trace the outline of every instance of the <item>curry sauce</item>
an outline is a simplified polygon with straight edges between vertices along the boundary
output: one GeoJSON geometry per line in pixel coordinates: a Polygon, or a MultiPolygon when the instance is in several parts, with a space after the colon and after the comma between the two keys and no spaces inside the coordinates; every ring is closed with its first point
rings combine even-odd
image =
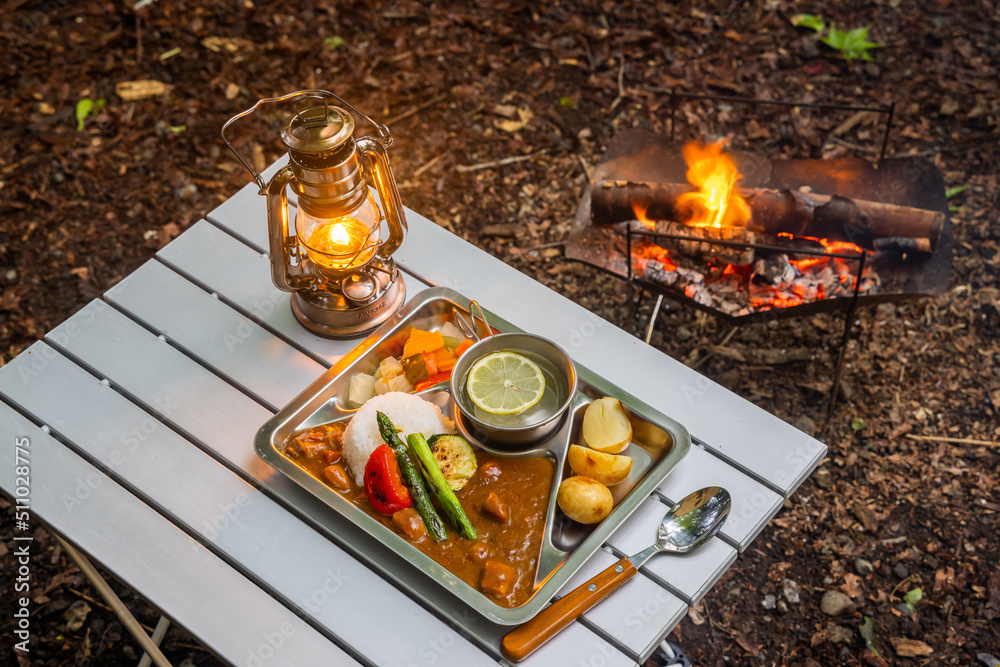
{"type": "Polygon", "coordinates": [[[502,607],[513,608],[525,604],[533,592],[555,468],[547,457],[518,458],[497,456],[481,450],[476,451],[478,466],[476,472],[456,495],[478,533],[478,540],[466,540],[450,527],[448,539],[435,543],[426,533],[403,530],[401,523],[375,510],[368,501],[364,488],[355,484],[353,474],[341,475],[332,467],[344,465],[339,460],[342,435],[346,422],[315,427],[291,434],[286,440],[283,453],[291,460],[415,546],[462,580],[478,590],[502,607]]]}

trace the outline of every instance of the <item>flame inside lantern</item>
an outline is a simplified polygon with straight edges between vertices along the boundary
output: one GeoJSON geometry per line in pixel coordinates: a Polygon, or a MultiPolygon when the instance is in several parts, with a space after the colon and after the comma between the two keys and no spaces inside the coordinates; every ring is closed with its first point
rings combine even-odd
{"type": "Polygon", "coordinates": [[[687,180],[699,189],[678,198],[678,205],[693,207],[693,217],[686,223],[693,226],[712,227],[744,226],[752,215],[749,205],[735,188],[741,177],[735,164],[729,156],[723,153],[725,142],[721,141],[712,144],[688,143],[683,147],[683,155],[688,166],[687,180]]]}
{"type": "Polygon", "coordinates": [[[331,269],[340,270],[361,266],[368,262],[374,254],[377,244],[370,241],[377,228],[371,229],[360,221],[352,217],[344,217],[318,227],[310,235],[305,245],[311,259],[322,266],[331,269]]]}

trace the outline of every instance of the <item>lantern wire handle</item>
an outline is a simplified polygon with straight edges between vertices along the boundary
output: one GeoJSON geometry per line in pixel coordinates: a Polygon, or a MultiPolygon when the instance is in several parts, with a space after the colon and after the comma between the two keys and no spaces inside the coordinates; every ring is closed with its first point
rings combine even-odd
{"type": "Polygon", "coordinates": [[[244,166],[252,175],[259,188],[259,194],[264,195],[266,191],[266,184],[261,174],[257,173],[254,169],[232,144],[226,135],[226,130],[236,121],[255,112],[261,105],[281,103],[294,99],[311,97],[323,100],[326,112],[324,119],[329,115],[329,100],[334,99],[353,113],[367,122],[377,131],[379,142],[387,149],[393,144],[393,138],[387,126],[376,121],[342,98],[331,92],[317,89],[297,91],[278,97],[260,99],[250,108],[229,119],[223,126],[220,133],[223,141],[244,166]]]}

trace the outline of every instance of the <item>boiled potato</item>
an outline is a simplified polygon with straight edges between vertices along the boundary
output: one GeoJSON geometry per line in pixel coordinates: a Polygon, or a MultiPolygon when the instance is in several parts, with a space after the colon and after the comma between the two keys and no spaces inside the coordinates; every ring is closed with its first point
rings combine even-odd
{"type": "Polygon", "coordinates": [[[612,397],[605,397],[593,401],[587,408],[584,415],[582,430],[584,440],[590,447],[599,452],[610,454],[617,454],[626,449],[630,442],[632,435],[632,427],[624,408],[618,400],[612,397]]]}
{"type": "Polygon", "coordinates": [[[632,458],[624,455],[607,454],[573,444],[569,449],[568,456],[568,462],[572,470],[579,475],[589,477],[607,486],[618,484],[627,478],[632,466],[632,458]]]}
{"type": "Polygon", "coordinates": [[[591,478],[584,476],[575,476],[565,479],[560,485],[557,496],[557,503],[561,510],[572,520],[585,524],[594,524],[600,522],[611,513],[613,506],[613,499],[610,490],[603,484],[591,478]]]}

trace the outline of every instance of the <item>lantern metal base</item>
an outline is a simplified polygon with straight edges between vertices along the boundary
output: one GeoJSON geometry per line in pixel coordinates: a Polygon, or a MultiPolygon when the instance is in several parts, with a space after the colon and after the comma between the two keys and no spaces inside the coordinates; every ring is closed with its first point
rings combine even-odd
{"type": "Polygon", "coordinates": [[[291,309],[301,324],[314,333],[327,338],[340,339],[356,338],[373,330],[394,315],[405,300],[405,287],[401,273],[394,270],[394,278],[385,281],[379,280],[379,289],[377,295],[367,302],[359,305],[354,305],[342,295],[325,292],[294,292],[291,297],[291,309]]]}

